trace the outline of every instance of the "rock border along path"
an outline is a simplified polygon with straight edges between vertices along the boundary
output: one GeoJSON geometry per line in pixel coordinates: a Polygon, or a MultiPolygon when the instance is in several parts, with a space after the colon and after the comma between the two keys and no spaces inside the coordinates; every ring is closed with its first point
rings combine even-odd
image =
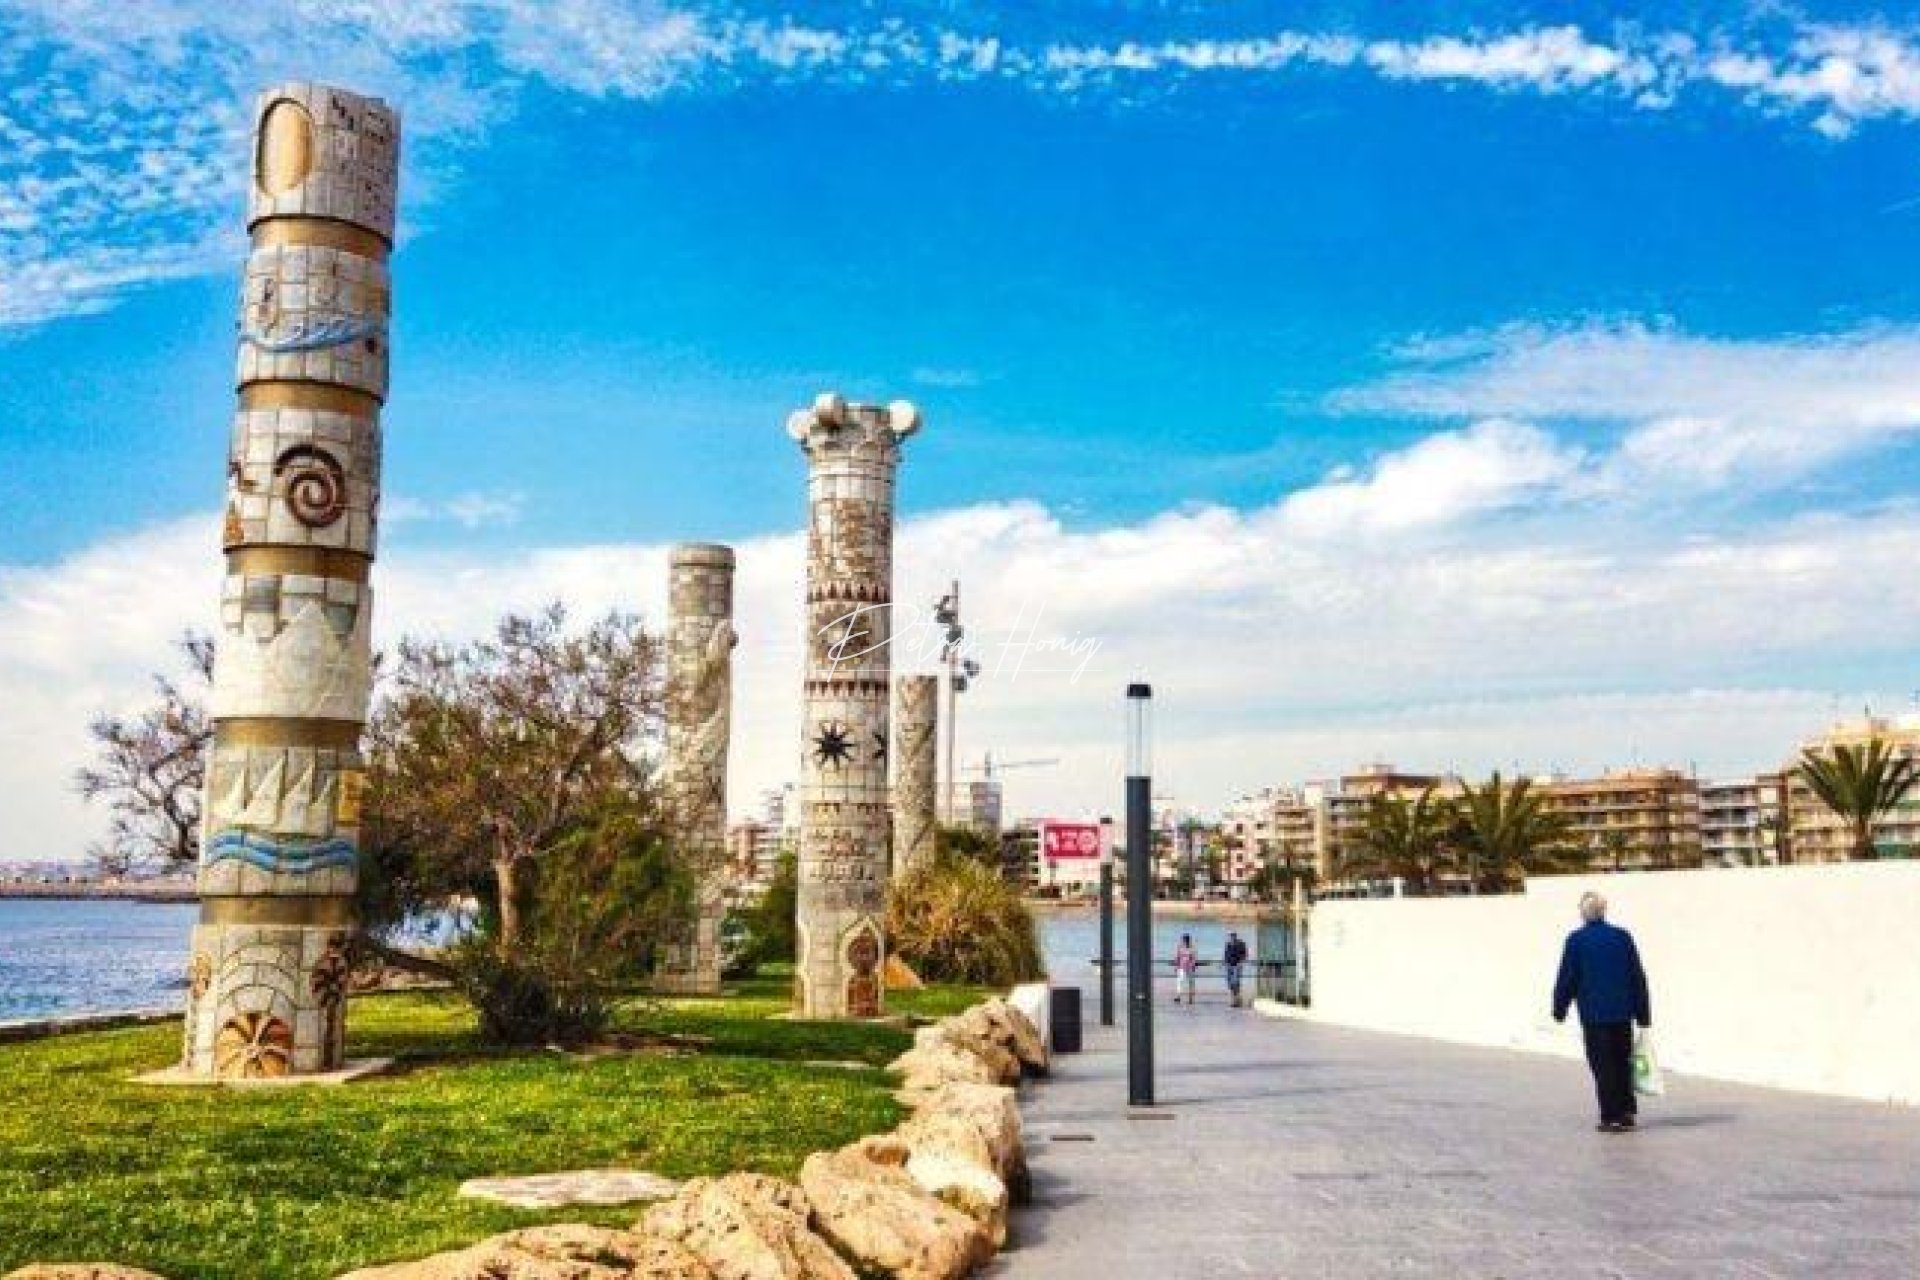
{"type": "Polygon", "coordinates": [[[1090,998],[1085,1053],[1063,1057],[1025,1109],[1034,1201],[1015,1216],[1013,1244],[983,1274],[1008,1280],[1211,1280],[1228,1277],[1370,1280],[1375,1277],[1496,1277],[1502,1280],[1767,1280],[1884,1280],[1920,1276],[1920,1111],[1680,1077],[1642,1109],[1640,1132],[1615,1136],[1593,1133],[1592,1093],[1581,1063],[1289,1020],[1278,1023],[1218,1002],[1174,1007],[1163,995],[1155,1016],[1159,1108],[1141,1115],[1126,1108],[1125,1027],[1101,1028],[1090,998]]]}

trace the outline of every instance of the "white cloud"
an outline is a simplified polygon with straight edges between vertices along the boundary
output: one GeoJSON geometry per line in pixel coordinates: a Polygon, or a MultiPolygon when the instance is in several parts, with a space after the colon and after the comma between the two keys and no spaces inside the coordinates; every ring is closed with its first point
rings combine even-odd
{"type": "Polygon", "coordinates": [[[1196,72],[1221,71],[1274,71],[1298,62],[1340,66],[1352,63],[1359,52],[1359,45],[1349,38],[1286,32],[1267,37],[1226,40],[1193,40],[1152,43],[1125,42],[1115,45],[1050,45],[1036,62],[1041,70],[1076,78],[1099,73],[1196,72]]]}
{"type": "Polygon", "coordinates": [[[1920,115],[1920,49],[1909,37],[1881,27],[1816,26],[1801,32],[1787,55],[1776,57],[1750,51],[1723,50],[1709,58],[1700,72],[1705,79],[1742,92],[1763,105],[1794,109],[1818,108],[1815,127],[1832,137],[1845,137],[1860,121],[1883,117],[1913,118],[1920,115]]]}
{"type": "Polygon", "coordinates": [[[1392,533],[1454,523],[1463,517],[1511,508],[1567,483],[1581,470],[1582,456],[1526,423],[1490,418],[1465,429],[1429,435],[1405,450],[1382,456],[1363,477],[1338,473],[1317,486],[1291,495],[1280,507],[1281,524],[1305,536],[1327,537],[1378,532],[1392,533]]]}
{"type": "Polygon", "coordinates": [[[1799,115],[1836,138],[1869,119],[1920,117],[1920,48],[1910,33],[1879,25],[1803,27],[1781,50],[1726,34],[1624,33],[1607,40],[1568,25],[1370,41],[1347,33],[1285,30],[1230,38],[1022,44],[1018,33],[915,26],[895,17],[840,30],[782,17],[746,17],[692,0],[354,0],[319,15],[298,0],[227,4],[182,0],[79,7],[60,0],[17,0],[0,11],[0,328],[106,307],[131,288],[230,267],[238,252],[247,102],[261,87],[295,71],[394,99],[408,119],[407,209],[418,210],[532,81],[591,98],[651,99],[674,91],[804,79],[870,85],[988,80],[1077,93],[1120,80],[1174,85],[1192,77],[1274,75],[1305,67],[1541,93],[1606,95],[1645,109],[1670,109],[1692,88],[1731,94],[1766,111],[1799,115]]]}
{"type": "Polygon", "coordinates": [[[1417,42],[1380,41],[1366,46],[1365,63],[1390,79],[1469,81],[1501,87],[1526,87],[1550,93],[1607,84],[1634,91],[1652,82],[1657,74],[1651,58],[1591,41],[1575,26],[1531,29],[1490,39],[1433,37],[1417,42]]]}
{"type": "Polygon", "coordinates": [[[923,366],[913,369],[910,375],[912,381],[925,386],[941,389],[967,389],[979,386],[983,380],[982,376],[973,370],[962,367],[934,366],[923,366]]]}
{"type": "Polygon", "coordinates": [[[1594,324],[1564,331],[1519,328],[1413,347],[1406,352],[1407,367],[1374,385],[1342,393],[1334,399],[1335,408],[1456,419],[1497,416],[1613,426],[1623,432],[1615,452],[1596,462],[1589,481],[1614,490],[1716,488],[1737,484],[1777,486],[1920,429],[1920,329],[1877,327],[1829,336],[1737,340],[1708,338],[1636,324],[1594,324]]]}
{"type": "Polygon", "coordinates": [[[384,498],[381,514],[383,524],[388,525],[440,521],[449,522],[469,530],[489,526],[513,525],[519,522],[524,506],[524,495],[517,492],[470,491],[441,501],[426,501],[402,495],[384,498]]]}
{"type": "MultiPolygon", "coordinates": [[[[962,755],[1060,756],[1060,767],[1008,776],[1012,807],[1075,812],[1116,807],[1119,689],[1145,673],[1160,696],[1160,781],[1181,803],[1205,808],[1258,784],[1330,773],[1377,754],[1429,766],[1591,769],[1635,760],[1700,763],[1709,773],[1774,764],[1826,718],[1834,688],[1850,712],[1866,697],[1889,709],[1904,700],[1907,660],[1920,644],[1920,594],[1903,589],[1920,554],[1920,512],[1801,518],[1746,532],[1676,536],[1597,517],[1530,526],[1524,535],[1476,519],[1486,496],[1521,489],[1564,465],[1554,446],[1503,426],[1375,464],[1373,476],[1485,449],[1502,483],[1468,482],[1452,516],[1383,530],[1352,540],[1301,530],[1314,488],[1252,513],[1205,507],[1100,530],[1072,530],[1035,503],[991,504],[909,520],[899,534],[897,592],[903,627],[922,619],[950,577],[962,577],[983,676],[961,706],[962,755]],[[1083,643],[1080,655],[1008,645],[1051,640],[1083,643]]],[[[209,624],[218,592],[217,521],[210,515],[108,540],[57,565],[0,569],[0,706],[0,792],[10,800],[0,859],[73,856],[94,826],[66,787],[95,711],[136,706],[179,629],[209,624]]],[[[583,616],[619,606],[661,616],[666,547],[628,544],[425,553],[395,532],[377,572],[378,644],[405,632],[473,636],[503,611],[562,597],[583,616]]],[[[790,533],[740,543],[734,804],[742,812],[794,772],[798,727],[801,537],[790,533]]],[[[913,635],[896,668],[932,670],[933,646],[913,635]]]]}

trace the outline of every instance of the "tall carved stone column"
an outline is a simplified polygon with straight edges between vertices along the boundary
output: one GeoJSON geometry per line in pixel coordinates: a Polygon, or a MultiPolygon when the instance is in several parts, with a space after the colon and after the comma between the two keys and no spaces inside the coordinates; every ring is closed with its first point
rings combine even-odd
{"type": "Polygon", "coordinates": [[[898,680],[895,730],[894,787],[893,873],[896,878],[933,859],[936,833],[938,676],[912,675],[898,680]]]}
{"type": "Polygon", "coordinates": [[[797,928],[799,953],[795,1009],[804,1018],[876,1017],[881,1012],[884,945],[881,920],[890,851],[890,801],[888,783],[893,492],[901,441],[919,427],[918,411],[903,401],[886,406],[854,405],[828,393],[788,421],[809,462],[809,525],[797,928]]]}
{"type": "Polygon", "coordinates": [[[379,413],[387,393],[389,282],[399,142],[398,116],[384,103],[323,86],[289,82],[258,99],[237,374],[239,400],[229,457],[224,543],[227,564],[210,709],[215,723],[198,885],[203,907],[192,941],[183,1067],[193,1076],[255,1078],[327,1072],[342,1066],[346,983],[357,869],[362,730],[370,691],[370,569],[375,550],[381,443],[379,413]]]}
{"type": "Polygon", "coordinates": [[[737,639],[732,625],[735,555],[730,546],[682,543],[670,553],[667,713],[667,792],[686,856],[695,874],[698,910],[691,937],[685,944],[671,948],[656,984],[665,990],[717,993],[721,977],[720,932],[725,910],[726,862],[726,788],[730,725],[732,651],[737,639]]]}

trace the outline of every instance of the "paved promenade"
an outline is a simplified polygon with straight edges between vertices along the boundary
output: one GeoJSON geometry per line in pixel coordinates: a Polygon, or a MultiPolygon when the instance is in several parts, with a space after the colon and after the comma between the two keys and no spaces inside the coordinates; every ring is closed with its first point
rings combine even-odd
{"type": "Polygon", "coordinates": [[[1157,1008],[1160,1104],[1150,1116],[1127,1114],[1123,1028],[1102,1029],[1089,991],[1087,1053],[1067,1057],[1025,1103],[1036,1201],[1014,1218],[1015,1245],[987,1274],[1012,1280],[1203,1280],[1231,1276],[1344,1280],[1377,1277],[1603,1277],[1609,1280],[1706,1280],[1713,1277],[1873,1280],[1920,1277],[1920,1112],[1674,1077],[1667,1099],[1643,1102],[1641,1131],[1620,1137],[1597,1134],[1584,1066],[1560,1060],[1264,1018],[1215,1003],[1157,1008]]]}

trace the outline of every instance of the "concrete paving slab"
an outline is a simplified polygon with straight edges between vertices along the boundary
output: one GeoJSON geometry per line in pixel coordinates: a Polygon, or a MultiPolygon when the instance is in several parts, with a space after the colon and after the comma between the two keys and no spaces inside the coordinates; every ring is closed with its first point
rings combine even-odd
{"type": "Polygon", "coordinates": [[[1157,1009],[1158,1107],[1168,1118],[1144,1120],[1126,1106],[1125,1028],[1086,1027],[1084,1054],[1059,1056],[1049,1082],[1024,1096],[1036,1201],[1014,1215],[1010,1246],[985,1274],[1007,1280],[1205,1280],[1225,1276],[1351,1280],[1398,1277],[1793,1280],[1907,1280],[1920,1274],[1920,1111],[1669,1076],[1669,1097],[1645,1101],[1638,1133],[1595,1134],[1591,1088],[1583,1067],[1563,1060],[1350,1030],[1204,1004],[1157,1009]]]}

